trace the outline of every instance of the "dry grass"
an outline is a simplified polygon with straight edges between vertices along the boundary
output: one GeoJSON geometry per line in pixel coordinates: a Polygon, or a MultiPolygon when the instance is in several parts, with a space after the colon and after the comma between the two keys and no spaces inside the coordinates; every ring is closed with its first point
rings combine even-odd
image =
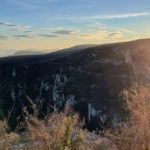
{"type": "Polygon", "coordinates": [[[129,119],[126,123],[122,123],[115,129],[105,131],[105,139],[97,135],[97,139],[92,140],[93,136],[89,136],[89,132],[82,129],[83,123],[79,120],[79,115],[74,113],[68,108],[65,109],[65,111],[60,113],[56,112],[52,114],[48,115],[42,120],[38,119],[38,109],[34,108],[34,112],[31,116],[25,108],[24,110],[26,117],[26,122],[22,125],[26,128],[26,132],[24,132],[24,135],[21,135],[14,133],[7,134],[7,128],[6,121],[0,122],[0,150],[4,150],[17,148],[13,146],[18,144],[28,142],[23,147],[23,149],[40,150],[117,150],[117,146],[119,150],[150,150],[150,87],[139,86],[128,90],[122,91],[121,95],[125,103],[124,108],[128,111],[130,115],[129,119]]]}
{"type": "Polygon", "coordinates": [[[31,147],[33,148],[31,149],[37,149],[37,147],[41,150],[77,150],[79,147],[83,142],[83,137],[80,131],[82,128],[82,123],[80,123],[78,114],[73,114],[70,110],[66,109],[64,113],[55,113],[46,117],[45,119],[41,120],[40,120],[36,117],[29,114],[27,113],[29,112],[25,111],[27,115],[26,126],[27,124],[27,135],[30,140],[35,145],[31,147]]]}
{"type": "Polygon", "coordinates": [[[92,141],[94,142],[88,144],[84,144],[80,146],[79,150],[118,150],[118,147],[117,149],[116,145],[113,144],[112,141],[108,140],[109,139],[99,137],[96,141],[92,141]]]}
{"type": "Polygon", "coordinates": [[[24,138],[17,134],[13,132],[9,133],[8,134],[8,129],[6,121],[0,121],[0,150],[6,150],[10,149],[10,148],[12,145],[16,145],[22,143],[22,142],[26,142],[26,140],[24,138]]]}
{"type": "Polygon", "coordinates": [[[106,136],[110,138],[118,146],[119,150],[150,150],[150,91],[149,87],[139,86],[126,91],[128,90],[124,90],[121,94],[121,96],[123,96],[125,103],[126,101],[124,108],[128,111],[130,112],[130,118],[127,123],[122,123],[114,132],[114,130],[107,132],[106,131],[106,136]]]}
{"type": "MultiPolygon", "coordinates": [[[[82,129],[83,124],[84,123],[79,120],[79,115],[74,113],[69,109],[68,108],[64,110],[66,111],[65,112],[59,113],[56,112],[50,115],[46,116],[44,120],[39,120],[36,114],[38,113],[31,114],[28,113],[25,108],[24,110],[26,114],[26,120],[23,126],[26,127],[26,131],[24,135],[14,134],[16,133],[7,134],[6,130],[2,121],[2,125],[4,127],[0,129],[3,129],[0,133],[1,136],[0,141],[6,141],[0,143],[0,150],[10,150],[17,149],[34,150],[38,150],[36,149],[43,150],[110,150],[111,146],[112,146],[110,141],[106,140],[104,140],[98,136],[91,136],[96,134],[95,133],[91,133],[86,130],[82,129]],[[20,146],[21,143],[26,143],[22,145],[20,146]]],[[[35,109],[35,112],[37,112],[37,109],[35,109]]],[[[115,150],[117,149],[113,149],[111,150],[115,150]]]]}
{"type": "Polygon", "coordinates": [[[26,120],[24,124],[23,122],[23,126],[26,128],[26,132],[22,135],[17,134],[13,133],[7,134],[7,127],[4,121],[0,123],[0,150],[4,150],[16,148],[15,144],[16,145],[27,142],[23,148],[23,149],[27,149],[38,150],[36,149],[45,150],[78,150],[84,139],[81,133],[83,123],[79,121],[79,117],[78,114],[73,114],[71,110],[69,108],[65,109],[65,112],[61,113],[56,112],[52,114],[47,116],[43,119],[42,120],[38,119],[37,114],[38,111],[35,107],[34,111],[35,113],[31,115],[25,108],[24,111],[26,115],[26,120]]]}

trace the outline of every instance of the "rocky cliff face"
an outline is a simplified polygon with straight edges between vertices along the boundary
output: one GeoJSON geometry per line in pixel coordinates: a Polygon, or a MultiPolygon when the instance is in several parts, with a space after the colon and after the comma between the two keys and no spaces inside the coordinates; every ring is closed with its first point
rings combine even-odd
{"type": "Polygon", "coordinates": [[[119,94],[123,89],[132,87],[137,81],[149,82],[150,78],[150,40],[141,40],[130,42],[97,46],[93,46],[89,48],[73,49],[64,50],[44,55],[29,56],[9,57],[0,59],[0,117],[3,118],[9,117],[8,121],[10,126],[13,128],[16,126],[17,122],[23,120],[22,108],[26,106],[31,113],[33,110],[30,103],[27,99],[27,96],[31,98],[35,105],[40,106],[41,115],[47,114],[47,111],[58,111],[63,109],[65,104],[72,105],[75,111],[79,112],[82,117],[86,118],[86,124],[90,129],[103,128],[110,126],[108,125],[116,126],[118,122],[125,119],[126,113],[122,108],[122,102],[119,97],[119,94]]]}

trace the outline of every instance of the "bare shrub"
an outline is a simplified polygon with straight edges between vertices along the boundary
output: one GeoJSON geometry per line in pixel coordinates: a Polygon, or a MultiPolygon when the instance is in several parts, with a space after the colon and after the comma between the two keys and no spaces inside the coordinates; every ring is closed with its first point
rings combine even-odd
{"type": "Polygon", "coordinates": [[[119,149],[120,150],[146,150],[150,149],[150,88],[141,85],[136,87],[135,87],[128,90],[124,90],[121,94],[121,95],[124,99],[125,103],[124,107],[129,113],[129,120],[125,123],[121,123],[118,128],[114,131],[115,130],[110,131],[106,131],[105,135],[110,138],[115,143],[116,143],[119,149]]]}
{"type": "MultiPolygon", "coordinates": [[[[24,111],[26,115],[26,124],[27,132],[26,134],[32,143],[29,146],[30,149],[37,149],[37,148],[41,150],[77,150],[79,147],[83,142],[83,137],[80,131],[82,129],[82,125],[83,125],[79,120],[79,115],[77,114],[73,114],[72,111],[71,112],[69,108],[66,108],[64,112],[57,113],[57,112],[54,113],[45,117],[45,119],[40,120],[36,115],[32,115],[27,112],[25,108],[24,111]]],[[[35,107],[34,111],[37,112],[36,108],[35,107]]]]}
{"type": "MultiPolygon", "coordinates": [[[[71,111],[70,107],[66,107],[65,112],[55,112],[46,116],[42,120],[38,118],[38,110],[31,101],[34,109],[34,113],[30,115],[24,107],[25,117],[26,119],[23,125],[26,129],[26,131],[24,134],[28,142],[23,148],[25,149],[38,150],[36,149],[45,150],[118,150],[116,149],[123,150],[150,150],[150,88],[140,85],[130,89],[122,91],[120,95],[123,99],[124,103],[124,109],[129,112],[129,119],[125,122],[120,124],[117,129],[105,130],[104,135],[105,139],[99,135],[97,139],[91,140],[92,136],[88,136],[89,131],[83,131],[82,127],[83,123],[79,119],[79,115],[71,111]]],[[[6,130],[7,128],[5,122],[0,122],[0,143],[1,149],[10,149],[11,146],[17,144],[20,140],[22,136],[15,134],[7,134],[6,130]],[[17,138],[19,140],[13,140],[17,138]]]]}
{"type": "Polygon", "coordinates": [[[8,130],[9,130],[5,119],[4,121],[0,121],[0,150],[5,150],[9,149],[10,146],[18,143],[19,137],[19,135],[13,132],[9,133],[8,134],[8,130]]]}

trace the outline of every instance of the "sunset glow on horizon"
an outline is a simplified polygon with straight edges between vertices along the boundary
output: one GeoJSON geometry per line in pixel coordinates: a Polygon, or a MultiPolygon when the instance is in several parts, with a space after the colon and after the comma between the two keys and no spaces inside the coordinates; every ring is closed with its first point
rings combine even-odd
{"type": "Polygon", "coordinates": [[[131,0],[133,1],[127,0],[125,1],[121,0],[117,1],[111,0],[92,0],[94,1],[86,0],[30,0],[0,0],[0,50],[21,50],[25,49],[48,50],[52,50],[61,49],[77,45],[86,44],[97,44],[117,42],[146,38],[150,38],[150,32],[149,28],[150,24],[150,0],[131,0]]]}

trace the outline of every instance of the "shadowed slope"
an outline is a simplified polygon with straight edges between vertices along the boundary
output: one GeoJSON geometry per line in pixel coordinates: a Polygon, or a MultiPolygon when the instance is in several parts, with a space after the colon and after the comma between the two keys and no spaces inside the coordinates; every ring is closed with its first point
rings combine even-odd
{"type": "Polygon", "coordinates": [[[13,128],[16,126],[17,120],[19,121],[23,120],[22,113],[22,107],[27,105],[28,110],[32,112],[32,108],[30,106],[30,102],[27,100],[26,95],[30,97],[36,105],[40,105],[41,112],[46,113],[49,108],[52,111],[61,110],[66,103],[73,105],[75,111],[80,112],[81,116],[86,118],[86,123],[90,129],[102,128],[111,125],[115,126],[120,121],[124,120],[126,116],[126,112],[122,108],[122,102],[119,97],[119,93],[124,89],[127,89],[137,82],[142,81],[142,82],[149,81],[150,69],[150,62],[149,58],[150,54],[149,50],[150,48],[150,39],[140,40],[129,42],[94,46],[87,48],[82,48],[68,49],[51,53],[44,55],[29,56],[9,57],[0,59],[0,114],[1,118],[6,118],[11,111],[11,114],[8,121],[10,126],[13,128]]]}

